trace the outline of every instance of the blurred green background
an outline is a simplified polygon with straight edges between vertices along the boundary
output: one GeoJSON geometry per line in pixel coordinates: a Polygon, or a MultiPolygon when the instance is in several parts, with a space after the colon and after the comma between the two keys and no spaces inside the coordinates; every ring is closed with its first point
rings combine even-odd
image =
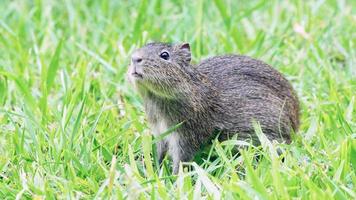
{"type": "Polygon", "coordinates": [[[111,198],[154,199],[232,198],[251,199],[355,199],[356,167],[355,115],[356,67],[356,2],[351,0],[287,1],[278,0],[252,1],[215,0],[211,1],[168,1],[154,0],[150,1],[38,0],[33,1],[0,0],[0,199],[44,199],[64,198],[73,199],[111,198]],[[157,41],[179,43],[184,41],[191,44],[193,64],[210,56],[229,53],[243,54],[265,61],[283,73],[292,83],[300,98],[302,106],[302,126],[291,145],[273,144],[272,148],[281,147],[286,149],[283,162],[271,152],[271,147],[250,147],[243,150],[241,156],[233,155],[230,150],[240,141],[224,143],[215,142],[205,156],[198,157],[191,165],[191,170],[174,177],[171,173],[169,160],[159,170],[152,149],[154,142],[146,123],[141,101],[124,79],[132,50],[150,41],[157,41]],[[253,159],[256,154],[264,155],[259,163],[253,159]]]}

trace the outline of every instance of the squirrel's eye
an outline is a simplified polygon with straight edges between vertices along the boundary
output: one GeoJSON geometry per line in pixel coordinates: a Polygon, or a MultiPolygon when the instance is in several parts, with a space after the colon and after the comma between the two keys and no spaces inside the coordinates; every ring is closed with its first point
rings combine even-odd
{"type": "Polygon", "coordinates": [[[160,56],[162,59],[167,60],[169,59],[169,53],[165,51],[161,53],[160,56]]]}

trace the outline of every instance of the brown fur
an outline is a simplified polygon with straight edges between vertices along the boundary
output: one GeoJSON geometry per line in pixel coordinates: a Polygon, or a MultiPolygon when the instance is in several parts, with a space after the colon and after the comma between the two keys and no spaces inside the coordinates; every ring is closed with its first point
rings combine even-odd
{"type": "Polygon", "coordinates": [[[297,131],[299,124],[299,105],[297,97],[288,81],[277,71],[263,62],[246,56],[234,55],[217,56],[204,60],[195,67],[190,64],[191,56],[189,44],[174,45],[163,43],[150,43],[134,52],[133,59],[128,75],[130,79],[143,99],[147,117],[155,135],[159,135],[167,129],[183,121],[181,126],[157,145],[157,151],[161,162],[167,152],[173,160],[173,172],[178,173],[179,161],[190,161],[197,151],[213,137],[216,132],[220,132],[220,139],[224,140],[235,134],[241,139],[251,139],[258,142],[251,122],[254,120],[259,122],[263,131],[269,139],[274,140],[289,142],[291,130],[297,131]],[[170,56],[167,61],[160,57],[162,51],[168,52],[170,56]]]}

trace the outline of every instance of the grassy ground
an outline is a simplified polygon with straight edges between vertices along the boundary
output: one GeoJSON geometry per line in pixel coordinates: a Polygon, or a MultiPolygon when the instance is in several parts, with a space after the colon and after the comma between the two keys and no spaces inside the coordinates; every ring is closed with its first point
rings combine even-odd
{"type": "Polygon", "coordinates": [[[70,0],[52,1],[38,0],[34,1],[2,0],[0,4],[0,199],[29,198],[99,198],[180,199],[201,197],[211,199],[225,198],[264,199],[356,199],[356,123],[355,119],[356,77],[356,28],[355,1],[348,0],[290,1],[222,1],[159,1],[78,1],[70,0]],[[169,161],[159,170],[156,165],[157,161],[152,153],[154,142],[146,123],[141,101],[131,90],[124,77],[132,50],[151,40],[176,42],[187,41],[191,43],[194,63],[211,55],[230,53],[245,54],[265,61],[284,73],[292,83],[300,98],[302,106],[302,126],[291,145],[271,144],[261,135],[262,147],[250,147],[243,150],[241,157],[231,153],[232,146],[243,143],[237,140],[223,143],[215,142],[212,148],[189,164],[193,170],[175,176],[171,174],[169,161]],[[278,146],[285,148],[284,163],[273,151],[278,146]],[[260,163],[254,160],[254,154],[263,154],[260,163]]]}

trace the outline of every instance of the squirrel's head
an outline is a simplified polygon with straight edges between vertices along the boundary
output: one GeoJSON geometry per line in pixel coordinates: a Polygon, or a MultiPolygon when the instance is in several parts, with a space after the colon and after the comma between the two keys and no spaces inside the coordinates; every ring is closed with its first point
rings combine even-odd
{"type": "Polygon", "coordinates": [[[188,80],[194,79],[194,75],[192,67],[190,66],[191,56],[190,47],[188,43],[174,45],[166,43],[149,43],[143,47],[134,51],[131,58],[131,64],[127,74],[130,81],[135,84],[138,90],[147,90],[162,97],[169,98],[173,98],[179,94],[183,87],[182,86],[186,85],[188,80]]]}

